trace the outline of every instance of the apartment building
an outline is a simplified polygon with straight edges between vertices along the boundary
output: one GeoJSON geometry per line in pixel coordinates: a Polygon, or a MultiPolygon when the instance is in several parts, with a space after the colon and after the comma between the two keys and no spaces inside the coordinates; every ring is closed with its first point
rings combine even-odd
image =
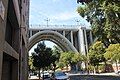
{"type": "Polygon", "coordinates": [[[29,21],[29,0],[0,0],[0,80],[27,80],[27,63],[28,51],[27,47],[28,43],[28,31],[29,25],[28,27],[29,21]]]}

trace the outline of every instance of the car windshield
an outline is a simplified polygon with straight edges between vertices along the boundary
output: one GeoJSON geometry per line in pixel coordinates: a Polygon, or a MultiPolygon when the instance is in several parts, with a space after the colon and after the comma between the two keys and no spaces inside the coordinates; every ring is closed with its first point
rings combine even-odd
{"type": "Polygon", "coordinates": [[[62,72],[57,72],[56,71],[55,76],[65,76],[66,74],[62,72]]]}

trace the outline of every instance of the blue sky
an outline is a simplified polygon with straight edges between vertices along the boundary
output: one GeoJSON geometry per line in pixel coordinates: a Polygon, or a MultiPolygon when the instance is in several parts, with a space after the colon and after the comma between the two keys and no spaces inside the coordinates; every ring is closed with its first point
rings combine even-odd
{"type": "MultiPolygon", "coordinates": [[[[57,24],[66,25],[76,25],[77,23],[76,21],[77,19],[80,20],[80,23],[86,23],[86,21],[76,12],[77,6],[78,6],[80,5],[76,3],[78,2],[75,2],[78,0],[30,0],[30,18],[29,23],[32,24],[36,24],[45,25],[48,23],[45,21],[48,17],[50,20],[48,24],[53,25],[59,25],[57,24]]],[[[48,47],[52,47],[54,44],[54,43],[47,41],[46,43],[48,47]]],[[[34,51],[34,48],[36,45],[29,51],[32,52],[34,51]]]]}
{"type": "MultiPolygon", "coordinates": [[[[54,45],[57,45],[55,44],[54,43],[49,41],[45,41],[46,46],[52,48],[53,48],[54,45]]],[[[29,56],[31,56],[31,53],[35,51],[34,50],[37,46],[37,44],[35,45],[31,48],[29,52],[29,56]]]]}
{"type": "Polygon", "coordinates": [[[43,25],[41,24],[46,24],[46,23],[45,19],[49,18],[50,20],[48,24],[70,24],[68,25],[72,24],[76,24],[76,21],[74,20],[78,19],[82,19],[81,18],[76,11],[77,7],[79,4],[76,3],[77,0],[30,0],[30,24],[39,24],[43,25]]]}

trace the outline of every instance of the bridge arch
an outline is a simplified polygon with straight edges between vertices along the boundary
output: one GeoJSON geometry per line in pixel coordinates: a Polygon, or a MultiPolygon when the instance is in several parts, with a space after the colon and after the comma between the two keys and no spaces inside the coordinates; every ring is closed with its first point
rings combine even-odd
{"type": "Polygon", "coordinates": [[[38,32],[29,38],[29,42],[28,49],[30,50],[32,47],[33,46],[40,41],[44,40],[48,40],[53,42],[59,46],[63,51],[72,51],[77,53],[78,51],[76,49],[67,38],[62,35],[56,31],[46,30],[38,32]]]}

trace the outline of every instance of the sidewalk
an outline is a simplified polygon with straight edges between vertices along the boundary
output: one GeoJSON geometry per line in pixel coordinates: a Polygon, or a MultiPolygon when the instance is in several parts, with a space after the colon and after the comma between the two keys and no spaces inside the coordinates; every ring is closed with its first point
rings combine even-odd
{"type": "Polygon", "coordinates": [[[79,72],[75,73],[66,73],[69,75],[100,75],[113,76],[120,76],[120,74],[116,74],[115,72],[109,73],[98,73],[100,74],[96,73],[97,74],[89,73],[90,74],[86,73],[82,73],[79,72]]]}
{"type": "Polygon", "coordinates": [[[120,75],[115,73],[116,72],[111,72],[113,73],[106,73],[94,74],[91,75],[102,75],[113,76],[120,76],[120,75]]]}

